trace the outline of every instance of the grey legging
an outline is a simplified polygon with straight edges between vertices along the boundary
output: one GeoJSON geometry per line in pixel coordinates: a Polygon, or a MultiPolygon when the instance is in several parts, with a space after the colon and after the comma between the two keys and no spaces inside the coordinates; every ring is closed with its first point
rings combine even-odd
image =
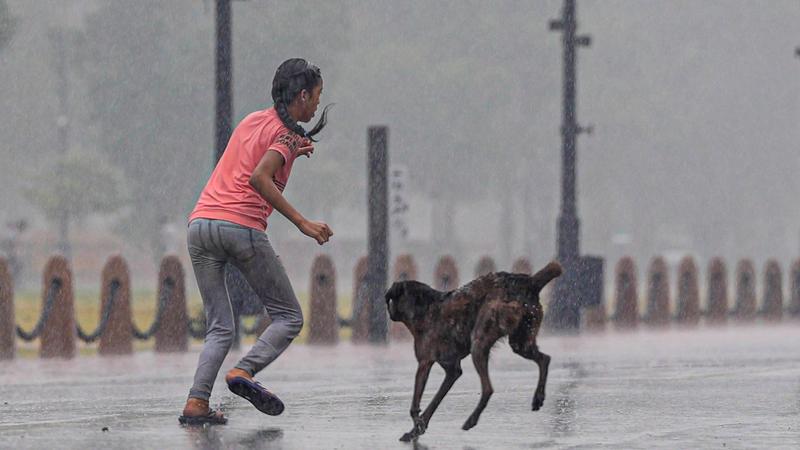
{"type": "Polygon", "coordinates": [[[284,268],[271,246],[265,233],[260,231],[222,220],[196,219],[189,224],[188,237],[188,249],[204,306],[207,328],[203,349],[201,353],[189,397],[208,400],[216,377],[233,341],[235,328],[233,312],[224,280],[224,264],[231,263],[237,267],[263,303],[272,321],[245,357],[235,366],[254,375],[279,356],[299,333],[303,325],[303,315],[284,268]]]}

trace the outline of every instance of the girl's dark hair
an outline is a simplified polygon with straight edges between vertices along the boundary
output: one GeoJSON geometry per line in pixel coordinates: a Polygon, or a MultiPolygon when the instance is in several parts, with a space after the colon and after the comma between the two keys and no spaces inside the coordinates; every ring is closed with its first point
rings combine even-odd
{"type": "Polygon", "coordinates": [[[301,91],[305,89],[310,92],[321,82],[322,78],[320,68],[301,58],[293,58],[283,62],[278,68],[273,79],[271,94],[279,117],[286,127],[294,132],[315,142],[314,136],[324,128],[327,122],[327,114],[330,104],[325,106],[318,122],[311,130],[307,131],[292,118],[288,111],[288,106],[301,91]]]}

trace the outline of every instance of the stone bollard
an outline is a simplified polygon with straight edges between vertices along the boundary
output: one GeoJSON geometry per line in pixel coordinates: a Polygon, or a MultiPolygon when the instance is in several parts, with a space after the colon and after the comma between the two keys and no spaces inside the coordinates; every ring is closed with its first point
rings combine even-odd
{"type": "Polygon", "coordinates": [[[533,274],[532,270],[532,266],[527,258],[520,258],[516,260],[512,263],[511,273],[519,273],[529,275],[533,274]]]}
{"type": "Polygon", "coordinates": [[[727,322],[728,312],[728,291],[727,287],[728,283],[726,267],[722,259],[717,257],[711,260],[708,267],[707,278],[708,291],[707,322],[710,324],[723,324],[727,322]]]}
{"type": "Polygon", "coordinates": [[[792,265],[791,274],[791,291],[789,309],[789,313],[792,317],[796,318],[800,317],[800,260],[796,260],[792,265]]]}
{"type": "Polygon", "coordinates": [[[102,271],[101,302],[100,316],[102,321],[104,309],[111,307],[108,323],[100,338],[98,349],[99,355],[110,355],[129,354],[133,352],[133,345],[131,309],[131,291],[129,271],[126,261],[118,254],[109,258],[102,271]],[[112,305],[108,305],[111,294],[111,286],[113,282],[117,283],[115,297],[112,305]]]}
{"type": "Polygon", "coordinates": [[[188,350],[188,318],[185,291],[185,277],[182,265],[177,256],[169,255],[162,259],[158,278],[157,301],[160,307],[162,295],[165,300],[163,311],[157,311],[156,315],[161,314],[161,320],[159,328],[155,331],[155,352],[184,352],[188,350]]]}
{"type": "Polygon", "coordinates": [[[781,321],[783,313],[783,302],[782,279],[782,275],[780,267],[777,261],[770,259],[766,264],[764,278],[764,296],[762,313],[765,319],[769,321],[776,322],[781,321]]]}
{"type": "MultiPolygon", "coordinates": [[[[394,281],[400,281],[417,280],[417,268],[413,256],[406,254],[397,256],[394,266],[394,281]]],[[[403,323],[399,322],[390,321],[390,336],[391,340],[404,341],[410,340],[412,337],[406,326],[403,323]]]]}
{"type": "Polygon", "coordinates": [[[479,260],[475,268],[475,278],[497,271],[496,265],[493,259],[489,256],[482,256],[479,260]]]}
{"type": "Polygon", "coordinates": [[[396,257],[394,268],[394,281],[400,281],[417,280],[418,275],[417,266],[412,255],[408,254],[403,254],[396,257]]]}
{"type": "Polygon", "coordinates": [[[636,268],[633,260],[629,257],[623,257],[618,263],[616,269],[616,304],[614,316],[615,326],[620,329],[632,329],[637,327],[638,323],[638,302],[636,268]]]}
{"type": "Polygon", "coordinates": [[[13,359],[15,355],[15,341],[16,337],[14,301],[14,288],[12,279],[7,262],[4,258],[0,257],[0,360],[7,359],[13,359]]]}
{"type": "Polygon", "coordinates": [[[40,356],[44,358],[56,357],[69,358],[75,357],[77,336],[74,307],[74,296],[71,272],[68,261],[62,256],[58,255],[50,258],[46,265],[43,278],[43,297],[46,301],[52,281],[57,279],[61,286],[56,292],[50,315],[41,333],[40,350],[40,356]]]}
{"type": "MultiPolygon", "coordinates": [[[[587,331],[597,332],[604,331],[606,327],[607,317],[605,303],[599,305],[585,308],[583,314],[583,324],[587,331]]],[[[542,299],[543,303],[544,299],[542,299]]]]}
{"type": "Polygon", "coordinates": [[[686,256],[680,261],[678,272],[678,287],[676,319],[679,324],[690,326],[696,326],[700,320],[699,292],[697,267],[692,257],[686,256]]]}
{"type": "Polygon", "coordinates": [[[737,320],[741,322],[751,322],[755,320],[756,314],[756,298],[755,289],[756,281],[755,272],[753,264],[750,260],[741,260],[737,265],[736,274],[736,304],[734,314],[737,320]]]}
{"type": "Polygon", "coordinates": [[[330,257],[326,255],[318,255],[312,264],[310,280],[310,314],[308,344],[334,344],[338,342],[338,336],[339,328],[338,323],[336,289],[336,278],[334,264],[330,257]]]}
{"type": "Polygon", "coordinates": [[[435,288],[442,291],[448,291],[453,290],[459,287],[459,283],[458,272],[455,261],[452,256],[447,255],[440,258],[434,272],[434,280],[435,288]]]}
{"type": "Polygon", "coordinates": [[[648,274],[648,285],[646,323],[654,327],[663,327],[668,325],[670,321],[670,294],[668,268],[662,257],[655,257],[651,263],[648,274]]]}
{"type": "Polygon", "coordinates": [[[352,334],[350,339],[355,343],[365,343],[368,341],[369,321],[372,304],[367,299],[366,277],[367,275],[367,257],[363,256],[358,261],[354,270],[353,277],[353,295],[352,299],[353,311],[351,323],[352,334]]]}

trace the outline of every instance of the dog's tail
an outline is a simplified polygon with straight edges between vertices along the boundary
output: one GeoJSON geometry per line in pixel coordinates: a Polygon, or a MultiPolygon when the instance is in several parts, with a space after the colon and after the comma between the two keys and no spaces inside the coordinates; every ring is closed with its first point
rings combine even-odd
{"type": "Polygon", "coordinates": [[[559,276],[563,273],[563,268],[558,262],[552,261],[532,276],[533,285],[534,289],[538,292],[553,279],[559,276]]]}

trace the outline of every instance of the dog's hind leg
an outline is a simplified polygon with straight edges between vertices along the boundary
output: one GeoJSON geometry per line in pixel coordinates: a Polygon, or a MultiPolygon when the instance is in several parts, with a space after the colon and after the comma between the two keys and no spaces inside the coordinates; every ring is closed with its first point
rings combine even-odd
{"type": "Polygon", "coordinates": [[[406,442],[410,441],[414,439],[425,432],[427,422],[420,417],[420,404],[422,395],[434,361],[419,361],[415,379],[414,393],[410,413],[411,417],[414,423],[412,430],[402,436],[399,440],[406,442]]]}
{"type": "Polygon", "coordinates": [[[545,387],[547,379],[550,360],[550,356],[537,350],[536,350],[529,359],[531,359],[536,362],[539,368],[539,375],[537,387],[532,402],[532,410],[535,411],[539,410],[543,405],[545,397],[545,387]]]}
{"type": "Polygon", "coordinates": [[[455,363],[440,363],[446,373],[445,377],[438,391],[425,410],[422,415],[422,419],[427,427],[432,416],[445,395],[446,395],[453,385],[456,380],[461,376],[462,372],[460,361],[456,361],[455,363]]]}
{"type": "Polygon", "coordinates": [[[536,390],[532,402],[532,410],[535,411],[539,410],[543,404],[545,397],[545,388],[547,380],[550,360],[550,356],[539,351],[536,341],[535,335],[528,329],[522,329],[510,336],[509,343],[513,351],[523,357],[532,360],[537,363],[539,370],[539,376],[536,390]]]}

